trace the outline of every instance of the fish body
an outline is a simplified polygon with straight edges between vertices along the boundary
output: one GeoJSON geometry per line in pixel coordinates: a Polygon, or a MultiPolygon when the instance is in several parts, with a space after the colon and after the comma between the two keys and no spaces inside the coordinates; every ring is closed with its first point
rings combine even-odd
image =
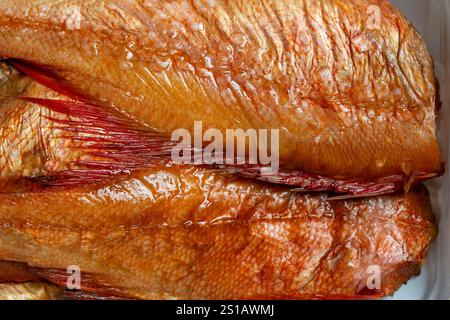
{"type": "Polygon", "coordinates": [[[64,288],[68,282],[70,265],[80,269],[80,290],[72,293],[77,298],[180,299],[304,299],[377,298],[393,294],[406,281],[419,272],[437,229],[426,189],[417,183],[440,174],[442,165],[435,132],[436,90],[432,62],[421,37],[400,13],[385,1],[374,0],[179,1],[93,1],[5,0],[0,3],[0,57],[7,59],[0,64],[0,262],[0,280],[7,282],[47,281],[64,288]],[[202,120],[204,129],[280,129],[280,172],[265,176],[258,166],[176,164],[170,156],[172,131],[181,127],[191,131],[195,120],[202,120]],[[338,200],[322,191],[342,193],[338,200]],[[374,9],[381,19],[372,21],[374,9]]]}
{"type": "MultiPolygon", "coordinates": [[[[281,169],[292,172],[269,180],[315,190],[307,179],[312,179],[325,190],[340,191],[338,185],[372,182],[376,185],[391,180],[389,191],[403,189],[403,184],[426,179],[442,173],[442,162],[436,136],[435,122],[437,93],[432,62],[423,40],[402,14],[386,1],[359,0],[350,2],[338,0],[317,1],[313,0],[231,1],[170,1],[38,1],[23,0],[19,1],[3,1],[0,5],[0,56],[27,61],[50,70],[59,88],[65,92],[72,91],[116,109],[144,126],[170,136],[175,129],[184,128],[193,131],[194,120],[202,121],[204,129],[215,128],[225,133],[226,129],[280,129],[279,152],[281,169]]],[[[369,189],[353,193],[374,193],[369,189]]],[[[341,187],[343,194],[353,192],[341,187]]]]}
{"type": "Polygon", "coordinates": [[[63,287],[68,283],[68,266],[79,266],[81,273],[81,290],[71,296],[81,298],[202,299],[277,298],[306,299],[317,298],[373,298],[391,294],[402,284],[419,271],[430,242],[435,238],[436,230],[427,193],[422,187],[416,188],[408,194],[332,201],[324,194],[295,193],[288,187],[240,177],[232,172],[152,160],[152,165],[117,176],[102,172],[102,167],[127,166],[140,160],[114,140],[115,134],[130,134],[119,121],[111,131],[87,130],[106,124],[100,121],[94,126],[87,126],[61,111],[78,106],[69,100],[48,99],[49,89],[32,82],[28,96],[36,95],[44,100],[10,99],[13,112],[4,123],[19,123],[25,120],[31,125],[42,120],[33,130],[16,131],[11,141],[28,141],[27,145],[4,143],[5,159],[10,159],[9,155],[12,150],[25,154],[24,150],[44,161],[21,162],[18,166],[3,167],[3,179],[10,190],[0,192],[0,259],[19,262],[23,272],[10,272],[5,281],[25,280],[24,275],[40,281],[44,279],[63,287]],[[372,266],[378,267],[383,283],[377,290],[366,290],[372,266]],[[17,185],[17,179],[23,179],[38,187],[20,190],[17,185]],[[112,159],[104,157],[103,151],[118,152],[112,159]],[[28,172],[40,172],[34,176],[19,168],[31,167],[28,172]],[[48,107],[37,102],[54,101],[48,107]],[[39,118],[23,116],[32,113],[39,118]]]}
{"type": "Polygon", "coordinates": [[[40,269],[39,276],[62,285],[66,283],[68,266],[79,265],[82,290],[102,295],[146,299],[259,299],[267,297],[300,299],[347,296],[352,298],[379,297],[392,294],[400,285],[419,272],[429,245],[436,235],[436,228],[426,191],[418,189],[405,196],[385,196],[351,200],[329,201],[324,197],[265,189],[244,181],[213,182],[215,178],[206,172],[194,174],[173,173],[170,169],[161,169],[156,172],[130,178],[112,185],[96,189],[73,191],[59,191],[22,195],[2,195],[0,203],[0,259],[21,261],[40,269]],[[373,273],[381,279],[380,287],[371,287],[373,273]],[[201,180],[204,194],[196,186],[201,180]]]}

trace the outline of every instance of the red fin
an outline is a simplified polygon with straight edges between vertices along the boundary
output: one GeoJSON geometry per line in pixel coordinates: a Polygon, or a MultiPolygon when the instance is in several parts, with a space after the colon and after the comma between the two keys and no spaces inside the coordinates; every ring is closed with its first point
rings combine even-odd
{"type": "MultiPolygon", "coordinates": [[[[80,276],[80,286],[76,290],[66,291],[65,295],[80,299],[129,299],[121,294],[119,290],[113,288],[94,279],[95,277],[87,273],[82,273],[80,276]]],[[[71,276],[63,270],[57,269],[36,269],[36,272],[41,278],[46,280],[59,286],[67,288],[68,283],[72,284],[68,278],[71,276]]]]}
{"type": "Polygon", "coordinates": [[[53,72],[43,67],[35,65],[31,63],[22,60],[10,59],[8,62],[20,71],[27,75],[34,80],[42,85],[70,98],[87,103],[92,103],[95,101],[88,97],[77,92],[73,89],[68,86],[64,85],[62,81],[56,77],[53,72]]]}
{"type": "Polygon", "coordinates": [[[132,300],[132,299],[120,296],[103,294],[101,293],[97,293],[82,291],[81,290],[71,291],[66,290],[65,292],[64,290],[63,296],[70,299],[83,300],[132,300]]]}
{"type": "MultiPolygon", "coordinates": [[[[340,200],[352,197],[373,196],[392,193],[403,190],[405,182],[405,176],[401,175],[393,175],[369,181],[361,179],[347,180],[343,180],[307,173],[300,171],[288,171],[281,169],[275,173],[264,173],[261,167],[244,165],[239,167],[228,167],[229,170],[234,170],[242,176],[267,182],[297,187],[291,191],[306,192],[321,192],[328,191],[345,195],[341,196],[331,197],[332,200],[340,200]]],[[[411,186],[417,185],[423,181],[439,175],[441,173],[415,172],[412,178],[406,178],[409,182],[411,186]]]]}
{"type": "Polygon", "coordinates": [[[384,295],[380,291],[375,291],[372,293],[360,294],[360,293],[353,295],[316,295],[312,294],[292,295],[272,296],[268,296],[260,297],[262,296],[252,297],[246,297],[241,300],[371,300],[383,298],[384,295]]]}
{"type": "MultiPolygon", "coordinates": [[[[72,164],[81,169],[66,170],[38,179],[42,183],[54,186],[72,186],[100,181],[120,174],[169,162],[172,148],[174,143],[158,133],[142,129],[132,121],[118,114],[113,110],[108,110],[82,102],[22,97],[27,101],[44,106],[55,112],[68,115],[68,119],[51,118],[52,122],[55,124],[54,128],[62,131],[60,139],[71,139],[82,143],[82,152],[85,156],[89,156],[89,160],[78,160],[72,164]]],[[[81,149],[77,143],[73,148],[81,149]]]]}
{"type": "MultiPolygon", "coordinates": [[[[80,277],[81,281],[79,290],[65,291],[64,296],[72,298],[86,300],[113,300],[120,299],[124,300],[133,298],[127,297],[118,290],[109,286],[109,285],[96,281],[92,275],[84,273],[80,277]]],[[[331,295],[309,294],[295,295],[297,294],[270,296],[256,296],[235,298],[238,300],[369,300],[382,298],[385,294],[380,290],[370,290],[366,288],[353,295],[343,295],[337,294],[331,295]]],[[[36,274],[49,281],[55,284],[63,287],[67,287],[68,274],[62,270],[56,269],[37,269],[36,274]]]]}

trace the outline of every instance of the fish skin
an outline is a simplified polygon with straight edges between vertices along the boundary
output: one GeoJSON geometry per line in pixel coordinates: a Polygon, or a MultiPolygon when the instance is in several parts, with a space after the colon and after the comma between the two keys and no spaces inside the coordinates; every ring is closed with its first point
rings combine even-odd
{"type": "Polygon", "coordinates": [[[63,289],[57,286],[48,283],[40,282],[28,282],[26,283],[0,283],[0,300],[55,300],[63,293],[63,289]]]}
{"type": "Polygon", "coordinates": [[[23,93],[30,83],[33,80],[12,66],[0,60],[0,103],[1,103],[8,98],[18,96],[23,93]]]}
{"type": "Polygon", "coordinates": [[[303,299],[374,298],[391,294],[404,282],[419,271],[429,244],[435,236],[436,231],[425,190],[419,189],[405,196],[389,196],[370,199],[338,201],[327,201],[324,195],[311,195],[292,192],[288,188],[240,178],[234,175],[198,167],[163,165],[101,183],[70,189],[7,194],[0,194],[0,259],[19,261],[29,264],[39,277],[63,286],[68,277],[65,269],[70,263],[79,264],[83,271],[83,291],[74,296],[82,298],[142,298],[146,299],[167,298],[250,298],[254,299],[281,298],[303,299]],[[354,213],[370,220],[362,222],[360,228],[369,227],[374,228],[373,241],[389,247],[371,252],[371,246],[353,249],[363,251],[367,261],[356,259],[359,269],[345,269],[352,261],[340,261],[340,255],[346,256],[348,248],[343,245],[366,236],[366,230],[361,231],[355,239],[348,235],[356,226],[342,225],[347,212],[351,221],[360,221],[361,217],[351,217],[354,213]],[[374,256],[382,256],[383,291],[368,291],[361,287],[366,275],[362,271],[374,256]],[[213,273],[224,274],[235,265],[239,268],[230,275],[238,280],[218,291],[222,284],[200,277],[211,268],[213,273]],[[191,265],[196,266],[200,278],[178,284],[180,275],[191,265]],[[339,266],[323,271],[314,259],[331,253],[332,266],[339,261],[339,266]],[[201,256],[207,244],[212,261],[222,261],[220,254],[224,251],[226,261],[230,260],[229,266],[200,259],[197,264],[195,257],[201,256]],[[263,269],[249,274],[248,267],[255,262],[263,269]],[[308,280],[318,268],[317,284],[308,280]],[[264,285],[262,293],[254,282],[259,278],[264,285]],[[292,283],[291,279],[298,275],[300,269],[300,284],[292,283]],[[398,242],[385,244],[385,240],[395,236],[398,242]],[[287,262],[280,261],[291,249],[292,253],[287,262]],[[259,251],[266,253],[269,261],[261,260],[259,251]],[[162,265],[153,265],[155,253],[162,265]],[[278,265],[287,272],[276,273],[278,265]],[[386,220],[391,222],[386,236],[386,220]],[[273,229],[276,236],[263,232],[273,229]],[[242,252],[234,246],[241,243],[242,252]],[[223,235],[227,236],[225,243],[221,242],[223,235]],[[207,287],[195,285],[207,282],[207,287]],[[351,281],[343,275],[355,277],[351,281]]]}
{"type": "MultiPolygon", "coordinates": [[[[21,92],[19,97],[12,94],[0,104],[1,112],[0,136],[2,140],[0,147],[0,182],[2,186],[0,193],[22,192],[50,187],[66,188],[111,179],[118,175],[128,174],[132,171],[140,170],[160,164],[172,164],[171,151],[176,143],[170,140],[161,133],[142,128],[133,121],[110,108],[102,107],[80,97],[70,98],[63,94],[71,94],[66,92],[59,93],[53,90],[54,85],[37,77],[35,82],[27,80],[28,86],[21,92]]],[[[405,181],[402,175],[389,176],[371,181],[336,180],[295,171],[280,170],[276,173],[264,174],[259,165],[240,165],[214,166],[217,172],[221,171],[226,174],[233,173],[249,178],[280,184],[292,185],[308,191],[323,191],[332,190],[338,193],[366,196],[387,193],[401,189],[405,181]]],[[[434,175],[420,172],[408,180],[406,191],[411,186],[434,175]]],[[[20,86],[11,81],[2,85],[8,89],[20,86]]],[[[14,62],[22,71],[30,72],[28,66],[14,62]]]]}
{"type": "MultiPolygon", "coordinates": [[[[67,190],[5,194],[0,194],[0,259],[24,262],[35,268],[40,276],[61,285],[66,267],[70,264],[81,265],[84,295],[155,299],[160,298],[238,299],[293,298],[363,298],[390,295],[403,283],[419,272],[429,244],[435,238],[436,228],[427,193],[421,186],[408,194],[351,200],[329,201],[322,195],[297,194],[285,188],[244,179],[207,169],[163,166],[144,170],[113,181],[67,190]],[[379,264],[382,272],[382,289],[372,291],[365,289],[367,266],[379,264]],[[95,201],[86,204],[86,196],[95,201]],[[191,188],[173,188],[180,185],[191,188]],[[152,184],[159,187],[148,188],[152,184]]],[[[432,83],[418,79],[414,95],[425,96],[420,107],[428,106],[426,97],[432,83]]],[[[73,80],[63,65],[58,73],[72,85],[93,96],[97,96],[73,80]]],[[[0,37],[14,31],[14,25],[8,25],[0,37]]],[[[39,52],[39,48],[24,48],[30,56],[39,52]]],[[[94,83],[84,76],[77,79],[85,85],[94,83]]],[[[276,4],[291,4],[295,10],[294,2],[275,1],[276,4]]],[[[246,122],[257,121],[248,112],[246,122]]],[[[57,65],[20,57],[40,64],[57,65]]],[[[64,6],[70,2],[59,2],[51,5],[64,6]]],[[[411,118],[399,123],[411,125],[411,118]]],[[[383,11],[390,8],[381,0],[383,11]]],[[[146,118],[134,116],[148,125],[146,118]]],[[[355,1],[353,7],[368,1],[355,1]]],[[[33,26],[42,32],[39,22],[33,26]]],[[[406,74],[415,74],[414,70],[406,70],[406,74]]],[[[116,105],[120,111],[126,103],[116,105]]],[[[426,51],[411,54],[428,55],[426,51]]],[[[91,90],[100,90],[101,84],[91,90]]],[[[0,14],[0,24],[5,21],[0,14]]],[[[1,3],[0,12],[5,9],[1,3]]]]}
{"type": "Polygon", "coordinates": [[[123,117],[114,117],[114,110],[108,113],[98,107],[79,103],[48,88],[24,76],[15,76],[16,71],[6,64],[0,62],[0,77],[5,79],[0,85],[2,96],[0,102],[0,177],[1,193],[22,192],[29,190],[37,190],[50,183],[56,184],[55,179],[64,180],[61,184],[70,185],[76,182],[85,184],[89,181],[88,174],[97,175],[99,181],[112,177],[121,171],[128,174],[130,170],[139,169],[139,164],[144,167],[152,166],[153,162],[164,159],[168,163],[173,142],[166,146],[159,135],[133,128],[133,123],[123,117]],[[57,105],[62,105],[69,110],[59,110],[57,105]],[[75,182],[68,181],[70,177],[64,178],[64,174],[69,175],[75,182]],[[77,115],[72,111],[75,106],[79,109],[77,115]],[[136,150],[137,146],[143,150],[142,155],[136,150]],[[88,118],[88,114],[95,115],[95,118],[88,118]],[[73,174],[77,170],[84,173],[73,174]],[[42,100],[48,103],[42,106],[42,100]],[[164,153],[159,149],[165,147],[164,153]]]}
{"type": "Polygon", "coordinates": [[[337,179],[352,179],[368,181],[397,174],[406,181],[420,172],[429,177],[442,173],[441,157],[436,138],[435,119],[436,91],[432,60],[421,37],[403,16],[386,1],[372,0],[296,1],[292,0],[254,1],[217,1],[213,8],[202,1],[89,1],[55,1],[5,0],[0,5],[0,56],[25,60],[50,68],[63,84],[100,101],[108,103],[143,124],[169,134],[176,128],[192,129],[194,120],[202,120],[205,128],[280,128],[280,167],[337,179]],[[367,27],[369,5],[377,5],[381,11],[381,27],[373,30],[367,27]],[[80,9],[81,21],[79,30],[75,22],[65,19],[62,13],[80,9]]]}
{"type": "MultiPolygon", "coordinates": [[[[79,264],[82,268],[84,281],[80,297],[117,298],[259,298],[291,298],[295,299],[326,298],[373,298],[392,293],[401,284],[419,271],[428,245],[434,237],[435,229],[424,191],[415,191],[406,196],[382,197],[370,200],[327,201],[323,195],[311,195],[292,192],[287,188],[241,178],[222,172],[204,168],[163,165],[103,183],[70,189],[7,194],[0,194],[0,259],[22,261],[33,267],[34,273],[63,287],[67,277],[65,270],[68,264],[79,264]],[[376,217],[380,210],[383,214],[381,222],[363,222],[369,226],[385,228],[386,220],[397,214],[406,216],[399,224],[399,229],[407,225],[415,228],[413,237],[408,234],[398,242],[403,250],[412,250],[398,256],[399,247],[389,247],[386,252],[364,253],[364,257],[383,256],[387,261],[400,260],[398,264],[383,264],[386,274],[383,291],[367,292],[360,287],[365,275],[355,270],[344,270],[343,274],[351,274],[357,279],[357,283],[342,278],[342,284],[334,285],[341,274],[337,270],[319,273],[325,280],[323,285],[318,275],[317,284],[298,292],[296,285],[301,287],[318,267],[314,263],[317,256],[323,256],[343,240],[335,236],[341,234],[339,212],[347,212],[354,202],[352,212],[361,212],[365,216],[376,217]],[[236,249],[224,253],[232,265],[226,266],[202,260],[198,264],[200,278],[176,286],[180,275],[191,265],[198,265],[193,257],[203,253],[199,245],[211,243],[210,252],[212,260],[221,258],[222,246],[236,249]],[[244,264],[233,275],[240,281],[213,293],[221,284],[202,279],[203,270],[222,274],[243,259],[244,264]],[[265,292],[258,291],[254,279],[259,279],[261,271],[248,278],[248,266],[255,261],[272,269],[262,279],[265,292]],[[286,264],[286,274],[277,274],[275,270],[286,250],[294,252],[286,264]],[[200,291],[191,290],[197,281],[211,283],[200,291]],[[164,266],[153,265],[153,254],[167,258],[160,261],[164,266]],[[301,270],[300,284],[292,284],[291,278],[299,275],[291,270],[301,270]],[[258,249],[268,254],[269,262],[259,261],[258,249]],[[243,257],[235,247],[236,243],[241,243],[243,252],[251,252],[243,257]],[[170,278],[168,284],[160,270],[165,270],[177,280],[170,278]],[[264,233],[267,228],[276,230],[279,238],[264,233]],[[223,234],[227,235],[226,243],[219,242],[223,234]],[[120,252],[133,253],[128,257],[121,257],[120,252]],[[280,281],[289,288],[278,289],[280,281]],[[127,243],[128,247],[120,248],[121,243],[127,243]],[[79,248],[79,252],[72,252],[72,247],[79,248]],[[119,263],[114,257],[120,255],[119,263]],[[158,251],[161,240],[163,247],[158,251]],[[173,286],[166,291],[166,285],[173,286]],[[249,285],[241,287],[241,282],[249,285]]],[[[338,258],[343,249],[339,246],[335,254],[338,258]]],[[[346,226],[342,234],[355,228],[346,226]]],[[[364,260],[359,267],[364,268],[369,263],[364,260]]],[[[375,240],[384,244],[384,236],[375,240]]],[[[398,237],[398,230],[389,230],[398,237]]]]}
{"type": "MultiPolygon", "coordinates": [[[[90,159],[82,150],[83,143],[66,137],[83,137],[83,134],[75,134],[68,132],[59,126],[57,120],[68,120],[68,116],[53,112],[49,109],[21,99],[17,96],[7,96],[0,104],[0,180],[1,192],[25,191],[39,187],[33,180],[57,172],[70,169],[74,167],[73,163],[83,158],[90,159]]],[[[61,96],[34,82],[29,82],[22,94],[27,96],[54,99],[61,96]]]]}
{"type": "Polygon", "coordinates": [[[44,278],[38,274],[38,270],[29,266],[25,263],[22,263],[10,261],[0,261],[0,300],[54,300],[63,293],[64,289],[48,282],[44,282],[44,278]]]}
{"type": "Polygon", "coordinates": [[[187,224],[202,225],[211,223],[216,224],[233,221],[245,221],[267,216],[280,217],[294,217],[300,212],[306,212],[313,216],[320,216],[330,210],[330,203],[321,201],[327,197],[323,194],[311,195],[293,192],[284,187],[279,187],[264,183],[240,178],[230,174],[217,173],[212,170],[192,167],[174,166],[159,166],[108,182],[68,189],[45,190],[44,192],[35,192],[0,194],[0,213],[3,223],[16,223],[74,229],[96,229],[123,227],[132,228],[136,226],[148,228],[179,227],[187,224]],[[36,214],[36,212],[45,212],[49,214],[36,214]]]}
{"type": "Polygon", "coordinates": [[[402,284],[419,272],[429,245],[436,235],[436,227],[426,191],[422,186],[405,195],[334,201],[327,201],[324,196],[294,193],[287,190],[276,192],[272,186],[263,183],[259,186],[252,181],[228,181],[221,175],[216,176],[207,170],[201,173],[183,172],[178,168],[161,168],[156,173],[133,177],[96,189],[0,195],[0,259],[24,262],[43,271],[39,274],[50,281],[69,265],[77,265],[81,267],[82,290],[107,295],[144,299],[200,299],[281,298],[289,296],[295,299],[341,296],[360,297],[390,295],[402,284]],[[364,289],[368,275],[366,271],[370,265],[378,265],[381,271],[382,287],[372,293],[364,289]]]}
{"type": "Polygon", "coordinates": [[[26,263],[22,263],[7,261],[0,261],[0,283],[11,282],[24,282],[37,281],[42,278],[36,274],[26,263]]]}

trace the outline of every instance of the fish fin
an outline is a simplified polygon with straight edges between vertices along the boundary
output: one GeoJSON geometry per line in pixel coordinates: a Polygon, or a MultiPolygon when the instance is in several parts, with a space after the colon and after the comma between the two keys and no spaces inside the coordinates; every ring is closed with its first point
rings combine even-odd
{"type": "Polygon", "coordinates": [[[45,99],[26,97],[20,97],[24,100],[43,106],[56,113],[68,115],[63,119],[54,116],[50,119],[54,125],[54,129],[59,129],[58,139],[68,139],[77,142],[69,145],[72,150],[81,151],[83,158],[71,161],[70,167],[75,169],[69,169],[47,174],[34,179],[47,186],[62,187],[98,182],[122,174],[127,174],[132,171],[166,163],[170,160],[171,150],[175,144],[164,136],[156,132],[142,128],[137,124],[112,110],[107,111],[102,108],[83,102],[45,99]]]}
{"type": "Polygon", "coordinates": [[[33,269],[29,268],[27,264],[18,262],[10,261],[0,261],[0,283],[11,282],[20,283],[32,281],[38,281],[42,279],[35,273],[33,269]]]}
{"type": "Polygon", "coordinates": [[[100,293],[89,292],[80,290],[65,290],[63,294],[64,297],[67,298],[77,300],[133,300],[129,298],[121,296],[104,294],[100,293]]]}
{"type": "Polygon", "coordinates": [[[56,76],[53,71],[42,66],[39,66],[27,61],[15,59],[9,59],[8,62],[17,69],[28,76],[35,81],[40,84],[48,88],[53,90],[58,93],[78,101],[84,102],[90,104],[95,104],[94,100],[80,93],[73,89],[69,86],[64,84],[64,81],[56,76]]]}
{"type": "Polygon", "coordinates": [[[292,295],[270,296],[262,296],[264,297],[258,296],[246,297],[241,300],[370,300],[382,298],[383,294],[379,291],[374,291],[371,293],[368,292],[364,293],[358,293],[354,295],[330,295],[310,294],[292,295]]]}
{"type": "MultiPolygon", "coordinates": [[[[80,276],[80,282],[78,286],[72,290],[70,289],[66,289],[64,294],[67,296],[71,296],[80,299],[129,299],[119,292],[120,291],[96,280],[94,275],[87,273],[82,273],[80,276]]],[[[58,269],[35,269],[35,273],[43,279],[62,287],[68,288],[68,284],[73,284],[70,278],[72,276],[64,270],[58,269]]]]}
{"type": "MultiPolygon", "coordinates": [[[[337,195],[331,195],[329,200],[341,200],[349,198],[354,198],[387,194],[402,190],[405,182],[405,175],[393,175],[368,181],[361,179],[353,179],[345,180],[308,173],[300,171],[288,171],[281,169],[274,173],[264,173],[264,170],[256,166],[244,166],[240,168],[236,168],[242,176],[272,183],[296,187],[290,191],[299,192],[333,192],[337,195]]],[[[409,188],[419,184],[423,181],[439,175],[441,173],[415,172],[413,176],[409,180],[409,188]]]]}

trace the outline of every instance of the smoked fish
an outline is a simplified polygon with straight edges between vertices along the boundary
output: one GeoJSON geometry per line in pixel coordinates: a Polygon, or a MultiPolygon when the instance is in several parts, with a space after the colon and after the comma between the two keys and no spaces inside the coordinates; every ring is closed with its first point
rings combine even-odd
{"type": "Polygon", "coordinates": [[[442,174],[442,161],[436,137],[437,93],[432,60],[420,35],[401,13],[385,0],[341,0],[187,1],[137,0],[127,1],[101,0],[89,1],[79,0],[61,1],[5,0],[0,3],[0,57],[9,59],[35,77],[63,93],[87,97],[99,104],[110,106],[143,126],[170,136],[175,129],[184,128],[193,131],[194,121],[202,121],[204,129],[279,129],[280,173],[266,178],[259,170],[249,170],[247,176],[278,183],[294,185],[307,190],[332,191],[351,194],[374,194],[408,189],[411,184],[442,174]]]}
{"type": "Polygon", "coordinates": [[[390,295],[402,284],[419,272],[429,245],[436,235],[436,228],[427,193],[421,186],[406,194],[332,201],[326,194],[311,194],[294,192],[288,187],[242,178],[233,173],[206,167],[176,165],[147,158],[153,165],[140,170],[106,179],[102,167],[127,166],[142,160],[115,140],[119,134],[135,137],[127,146],[139,143],[141,135],[120,127],[126,124],[109,117],[117,127],[108,127],[106,122],[91,124],[68,117],[66,107],[90,107],[67,100],[49,99],[48,89],[32,82],[26,87],[27,99],[12,97],[7,100],[12,115],[5,113],[0,132],[12,131],[9,142],[2,145],[5,164],[1,173],[6,189],[0,192],[0,260],[17,262],[4,281],[47,280],[63,288],[67,281],[67,266],[78,265],[81,271],[81,290],[71,295],[77,298],[137,298],[150,299],[173,298],[195,299],[284,298],[300,299],[313,298],[366,298],[390,295]],[[366,290],[372,269],[379,273],[380,286],[366,290]],[[15,152],[29,157],[16,157],[25,160],[14,166],[10,156],[15,152]],[[16,182],[24,179],[37,188],[25,188],[16,182]],[[113,160],[105,157],[104,150],[115,154],[113,160]],[[29,122],[26,127],[16,126],[25,120],[29,122]],[[111,128],[101,134],[99,129],[103,127],[111,128]],[[32,155],[43,161],[34,161],[32,155]]]}
{"type": "Polygon", "coordinates": [[[82,299],[363,299],[391,296],[400,286],[419,273],[437,230],[428,192],[419,182],[442,174],[442,161],[436,134],[438,95],[432,60],[421,37],[405,17],[386,0],[233,0],[131,0],[127,1],[105,0],[2,0],[0,10],[0,298],[58,298],[61,294],[82,299]],[[177,143],[170,138],[175,129],[184,128],[193,133],[195,121],[201,121],[204,129],[216,129],[224,134],[227,129],[279,129],[279,171],[267,173],[261,166],[249,164],[181,164],[173,161],[171,151],[177,143]],[[67,290],[70,265],[79,268],[79,288],[67,290]]]}
{"type": "Polygon", "coordinates": [[[390,295],[411,277],[419,273],[429,245],[436,235],[436,228],[427,193],[422,186],[404,195],[330,201],[324,195],[295,193],[265,184],[216,175],[200,169],[159,168],[104,186],[21,194],[0,194],[0,259],[23,262],[41,270],[39,276],[64,286],[68,276],[66,270],[69,265],[80,266],[81,290],[107,296],[148,299],[237,299],[290,298],[294,299],[325,298],[374,298],[390,295]],[[378,276],[379,282],[372,283],[372,276],[378,276]]]}

